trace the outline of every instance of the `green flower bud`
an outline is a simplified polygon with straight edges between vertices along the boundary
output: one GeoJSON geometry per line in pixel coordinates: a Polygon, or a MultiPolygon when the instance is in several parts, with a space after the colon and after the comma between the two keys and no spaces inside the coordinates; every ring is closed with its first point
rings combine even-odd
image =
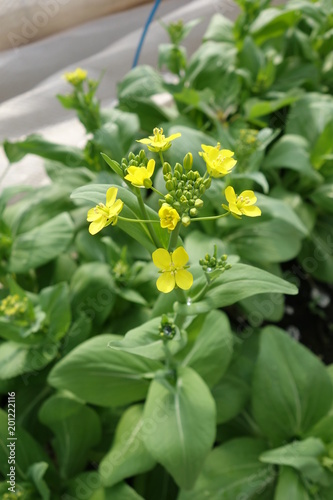
{"type": "Polygon", "coordinates": [[[174,180],[175,180],[179,181],[181,178],[181,174],[180,172],[175,170],[174,173],[174,180]]]}
{"type": "Polygon", "coordinates": [[[174,170],[175,174],[177,171],[181,176],[183,173],[183,168],[180,163],[176,163],[174,170]]]}
{"type": "Polygon", "coordinates": [[[183,194],[181,189],[177,189],[176,193],[176,197],[179,199],[182,195],[183,194]]]}
{"type": "Polygon", "coordinates": [[[194,206],[199,209],[203,207],[204,202],[200,199],[195,199],[195,204],[194,206]]]}
{"type": "Polygon", "coordinates": [[[211,177],[210,177],[206,179],[205,178],[204,185],[207,190],[211,185],[211,177]]]}
{"type": "Polygon", "coordinates": [[[186,215],[184,215],[181,220],[182,224],[186,227],[189,226],[189,225],[191,221],[190,217],[186,215]]]}
{"type": "Polygon", "coordinates": [[[162,172],[163,170],[163,174],[165,175],[172,172],[171,165],[169,163],[165,162],[164,161],[162,172]]]}
{"type": "Polygon", "coordinates": [[[192,217],[196,217],[198,214],[198,212],[196,208],[191,208],[190,211],[190,216],[192,217]]]}
{"type": "Polygon", "coordinates": [[[172,204],[174,200],[173,196],[169,193],[165,195],[165,200],[168,204],[172,204]]]}
{"type": "Polygon", "coordinates": [[[187,199],[185,195],[182,195],[179,200],[180,202],[180,203],[184,204],[187,203],[187,199]]]}
{"type": "Polygon", "coordinates": [[[178,211],[180,210],[181,206],[181,204],[177,201],[173,203],[173,208],[174,208],[178,211]]]}
{"type": "Polygon", "coordinates": [[[191,153],[190,152],[185,155],[183,162],[184,167],[187,172],[191,170],[192,169],[193,161],[193,157],[191,153]]]}
{"type": "Polygon", "coordinates": [[[151,188],[152,184],[152,183],[151,179],[144,179],[143,183],[145,188],[147,189],[151,188]]]}
{"type": "Polygon", "coordinates": [[[136,157],[135,156],[133,152],[130,152],[128,156],[129,161],[134,160],[135,160],[136,157]]]}
{"type": "Polygon", "coordinates": [[[172,191],[173,189],[173,181],[171,180],[167,180],[166,185],[165,183],[166,188],[168,191],[172,191]]]}
{"type": "Polygon", "coordinates": [[[195,203],[193,199],[192,199],[188,201],[188,204],[191,206],[189,207],[194,207],[195,203]]]}

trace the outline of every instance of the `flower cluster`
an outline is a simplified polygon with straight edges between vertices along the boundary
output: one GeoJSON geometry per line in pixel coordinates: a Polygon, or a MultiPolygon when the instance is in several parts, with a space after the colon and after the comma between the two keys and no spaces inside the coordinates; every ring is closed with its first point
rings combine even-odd
{"type": "Polygon", "coordinates": [[[80,68],[78,68],[74,71],[65,73],[64,77],[68,83],[73,84],[71,85],[76,86],[82,83],[87,77],[87,71],[80,68]]]}
{"type": "MultiPolygon", "coordinates": [[[[103,154],[103,157],[115,172],[120,175],[137,198],[139,208],[143,218],[129,219],[119,215],[124,205],[123,201],[117,198],[118,188],[110,187],[106,194],[106,203],[100,203],[89,210],[87,219],[90,223],[89,232],[95,234],[108,225],[115,225],[119,219],[125,222],[144,224],[153,244],[157,248],[152,254],[153,262],[159,270],[160,275],[156,283],[158,290],[167,294],[176,288],[187,290],[193,285],[193,275],[187,270],[189,257],[185,249],[178,242],[180,225],[188,226],[191,221],[215,220],[230,214],[237,218],[244,216],[256,217],[261,215],[261,211],[255,204],[257,199],[253,191],[247,189],[237,196],[232,185],[225,188],[225,195],[228,205],[222,204],[226,212],[219,215],[198,218],[198,212],[204,203],[202,197],[211,184],[213,178],[220,178],[230,173],[237,163],[232,151],[220,148],[220,144],[212,146],[202,144],[202,151],[198,153],[205,161],[207,170],[204,175],[193,169],[193,157],[190,152],[186,154],[182,165],[177,162],[174,167],[163,160],[163,152],[169,149],[173,140],[181,136],[180,132],[165,138],[162,129],[155,128],[151,137],[137,141],[146,145],[150,151],[159,154],[167,194],[164,195],[153,186],[153,176],[155,172],[156,163],[154,159],[148,159],[143,149],[138,154],[130,153],[127,158],[123,158],[120,165],[103,154]],[[151,189],[160,195],[159,220],[150,219],[139,188],[151,189]],[[156,222],[170,233],[168,249],[162,248],[154,226],[156,222]]],[[[231,267],[227,262],[227,256],[217,258],[216,247],[213,256],[207,255],[199,261],[207,279],[207,284],[231,267]]]]}
{"type": "Polygon", "coordinates": [[[23,317],[27,313],[28,307],[28,301],[27,297],[21,297],[17,294],[12,294],[14,295],[9,295],[1,301],[0,308],[0,316],[4,316],[12,318],[14,317],[19,318],[23,317]]]}

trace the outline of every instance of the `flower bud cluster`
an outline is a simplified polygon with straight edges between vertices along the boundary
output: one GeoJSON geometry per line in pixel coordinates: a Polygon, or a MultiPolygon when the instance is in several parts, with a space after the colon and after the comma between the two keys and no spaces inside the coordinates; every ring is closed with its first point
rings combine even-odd
{"type": "Polygon", "coordinates": [[[214,271],[219,271],[219,274],[223,273],[224,271],[229,269],[233,266],[227,263],[227,255],[225,254],[223,255],[219,258],[217,258],[217,249],[215,245],[214,250],[214,254],[215,255],[211,256],[207,253],[204,258],[199,260],[199,264],[201,265],[204,272],[207,273],[211,273],[214,271]]]}
{"type": "Polygon", "coordinates": [[[174,337],[176,333],[176,328],[175,324],[171,321],[169,319],[167,315],[163,314],[161,320],[161,322],[159,328],[160,336],[165,340],[172,340],[174,337]]]}
{"type": "Polygon", "coordinates": [[[210,186],[211,182],[210,178],[204,179],[198,171],[193,171],[192,166],[193,160],[192,156],[189,152],[184,159],[183,166],[179,163],[176,164],[173,170],[170,164],[165,161],[163,165],[163,172],[167,193],[164,200],[160,200],[160,205],[166,202],[180,214],[183,225],[188,226],[192,217],[197,217],[199,209],[203,206],[203,202],[201,198],[204,193],[210,186]]]}
{"type": "Polygon", "coordinates": [[[127,173],[127,169],[132,166],[137,167],[146,167],[148,163],[149,159],[148,159],[144,150],[140,150],[139,154],[135,155],[133,152],[129,152],[128,159],[124,158],[122,158],[121,163],[121,167],[125,176],[127,173]]]}
{"type": "Polygon", "coordinates": [[[28,300],[26,296],[22,298],[17,294],[9,295],[3,299],[0,305],[0,314],[9,317],[15,317],[18,319],[22,319],[27,312],[28,306],[28,300]]]}

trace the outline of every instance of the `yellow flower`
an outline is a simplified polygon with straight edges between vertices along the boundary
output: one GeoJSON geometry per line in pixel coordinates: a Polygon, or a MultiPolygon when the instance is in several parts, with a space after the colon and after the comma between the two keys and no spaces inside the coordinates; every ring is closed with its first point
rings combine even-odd
{"type": "Polygon", "coordinates": [[[154,251],[152,255],[153,261],[156,267],[160,269],[161,274],[156,283],[158,290],[164,293],[169,293],[177,286],[183,290],[187,290],[193,285],[193,277],[191,273],[184,268],[189,259],[189,256],[183,247],[179,247],[173,252],[169,252],[166,250],[161,248],[154,251]]]}
{"type": "Polygon", "coordinates": [[[232,151],[225,149],[220,150],[220,143],[219,143],[214,147],[202,144],[201,146],[204,152],[199,152],[199,155],[202,156],[206,164],[207,170],[211,177],[217,178],[222,177],[228,174],[233,168],[236,165],[237,161],[231,157],[235,154],[232,151]]]}
{"type": "Polygon", "coordinates": [[[163,136],[163,129],[154,128],[153,132],[154,134],[153,136],[149,136],[149,138],[146,138],[136,141],[146,145],[147,145],[148,149],[153,152],[163,152],[167,150],[171,147],[171,141],[181,136],[180,132],[167,137],[163,136]]]}
{"type": "Polygon", "coordinates": [[[65,73],[64,78],[65,76],[66,81],[75,86],[81,83],[86,79],[87,75],[87,71],[80,68],[78,68],[73,72],[65,73]]]}
{"type": "Polygon", "coordinates": [[[111,224],[114,225],[117,223],[117,218],[123,207],[124,203],[120,199],[116,200],[118,188],[110,187],[106,194],[106,204],[101,203],[88,211],[87,217],[87,221],[91,223],[89,227],[89,232],[93,235],[100,231],[105,227],[111,224]]]}
{"type": "Polygon", "coordinates": [[[162,228],[166,228],[172,231],[174,230],[180,220],[180,216],[176,210],[166,203],[164,203],[160,209],[158,213],[158,214],[160,218],[160,224],[162,228]]]}
{"type": "Polygon", "coordinates": [[[253,191],[251,190],[246,190],[242,192],[239,196],[236,195],[233,187],[229,186],[225,189],[225,196],[229,204],[228,210],[234,215],[239,216],[245,215],[251,217],[256,217],[261,215],[261,211],[259,207],[253,205],[256,203],[257,199],[253,191]]]}
{"type": "Polygon", "coordinates": [[[132,185],[140,188],[144,187],[148,188],[152,186],[152,182],[150,178],[151,178],[154,172],[155,166],[155,161],[152,159],[148,161],[147,167],[140,167],[130,166],[127,170],[128,174],[124,178],[129,181],[132,185]]]}

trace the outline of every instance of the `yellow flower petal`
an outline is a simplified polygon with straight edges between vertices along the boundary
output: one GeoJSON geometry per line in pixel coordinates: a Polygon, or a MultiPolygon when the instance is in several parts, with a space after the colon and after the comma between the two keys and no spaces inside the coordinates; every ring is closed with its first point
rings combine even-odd
{"type": "Polygon", "coordinates": [[[170,254],[167,250],[160,248],[156,250],[155,250],[152,255],[153,261],[156,267],[160,269],[166,269],[171,266],[171,258],[170,254]]]}
{"type": "Polygon", "coordinates": [[[122,200],[118,199],[113,205],[114,206],[109,207],[109,217],[112,217],[119,214],[120,213],[122,209],[124,204],[122,200]]]}
{"type": "Polygon", "coordinates": [[[168,293],[172,291],[175,287],[175,279],[174,275],[170,272],[166,271],[161,274],[156,283],[158,290],[164,293],[168,293]]]}
{"type": "Polygon", "coordinates": [[[94,221],[100,217],[102,215],[98,212],[98,208],[96,211],[96,207],[89,209],[87,216],[87,221],[90,222],[94,221]]]}
{"type": "Polygon", "coordinates": [[[153,175],[155,167],[155,161],[152,159],[151,158],[148,162],[147,167],[147,171],[149,178],[153,175]]]}
{"type": "Polygon", "coordinates": [[[192,274],[189,271],[181,269],[183,270],[178,270],[176,273],[175,280],[178,287],[184,290],[187,290],[192,286],[193,282],[193,278],[192,274]]]}
{"type": "Polygon", "coordinates": [[[165,141],[169,142],[177,138],[181,137],[181,133],[177,133],[170,135],[171,136],[165,138],[165,141]]]}
{"type": "Polygon", "coordinates": [[[261,215],[261,211],[259,207],[255,206],[244,206],[242,209],[243,214],[250,217],[256,217],[261,215]]]}
{"type": "Polygon", "coordinates": [[[221,151],[220,149],[220,155],[227,158],[230,157],[232,157],[234,154],[235,153],[231,151],[226,149],[222,149],[221,151]]]}
{"type": "Polygon", "coordinates": [[[240,215],[240,217],[243,213],[237,206],[235,203],[229,203],[229,208],[231,212],[237,215],[240,215]]]}
{"type": "Polygon", "coordinates": [[[189,257],[187,253],[183,247],[178,247],[172,254],[172,260],[174,264],[177,268],[184,267],[188,261],[189,259],[189,257]]]}
{"type": "Polygon", "coordinates": [[[108,189],[106,195],[106,206],[110,207],[110,206],[114,204],[118,192],[118,188],[112,187],[108,189]]]}
{"type": "Polygon", "coordinates": [[[151,138],[144,138],[140,140],[136,140],[136,142],[137,142],[147,145],[151,143],[151,138]]]}
{"type": "Polygon", "coordinates": [[[244,190],[239,196],[244,198],[242,199],[248,198],[248,200],[246,204],[248,207],[248,205],[252,205],[256,203],[257,199],[257,198],[252,190],[244,190]]]}
{"type": "Polygon", "coordinates": [[[225,190],[225,196],[228,202],[228,203],[232,203],[235,204],[236,202],[236,195],[233,187],[232,186],[228,186],[225,190]]]}
{"type": "Polygon", "coordinates": [[[101,216],[101,217],[92,222],[91,223],[89,226],[89,233],[93,235],[94,235],[100,231],[105,227],[105,223],[106,221],[105,217],[101,216]]]}

